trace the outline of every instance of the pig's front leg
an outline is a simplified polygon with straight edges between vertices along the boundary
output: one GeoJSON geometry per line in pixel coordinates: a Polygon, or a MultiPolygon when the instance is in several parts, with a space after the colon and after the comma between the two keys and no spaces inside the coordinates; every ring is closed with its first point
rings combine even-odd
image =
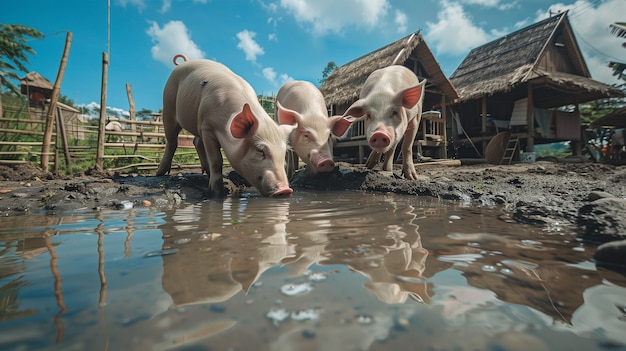
{"type": "Polygon", "coordinates": [[[417,174],[413,160],[413,146],[416,135],[418,130],[420,117],[415,117],[409,121],[403,140],[401,149],[402,155],[402,172],[405,178],[411,180],[417,180],[417,174]]]}
{"type": "Polygon", "coordinates": [[[161,176],[166,174],[170,172],[173,157],[177,148],[178,144],[178,135],[182,129],[174,120],[174,123],[170,123],[169,125],[165,126],[166,143],[165,150],[156,173],[157,176],[161,176]]]}
{"type": "Polygon", "coordinates": [[[374,168],[380,161],[382,154],[374,150],[372,150],[369,155],[365,165],[366,165],[367,168],[370,169],[374,168]]]}
{"type": "Polygon", "coordinates": [[[395,152],[395,147],[396,149],[397,144],[394,144],[390,150],[385,153],[385,158],[383,162],[382,170],[385,171],[392,171],[393,169],[393,164],[395,152]]]}
{"type": "Polygon", "coordinates": [[[213,134],[208,132],[203,134],[200,144],[204,144],[204,151],[206,158],[208,161],[209,183],[209,188],[212,197],[224,197],[226,194],[223,182],[223,176],[222,171],[223,163],[223,159],[221,151],[221,146],[213,134]]]}
{"type": "Polygon", "coordinates": [[[193,143],[197,152],[201,165],[202,171],[207,173],[208,176],[210,173],[209,160],[208,162],[207,156],[202,138],[198,137],[194,137],[193,143]]]}

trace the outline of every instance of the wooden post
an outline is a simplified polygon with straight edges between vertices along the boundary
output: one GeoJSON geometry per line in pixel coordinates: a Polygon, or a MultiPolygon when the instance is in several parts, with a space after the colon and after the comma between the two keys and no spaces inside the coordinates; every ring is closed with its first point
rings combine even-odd
{"type": "Polygon", "coordinates": [[[61,61],[60,66],[53,90],[47,115],[44,135],[44,139],[42,144],[41,167],[44,171],[48,172],[48,165],[51,139],[54,123],[54,117],[56,109],[56,105],[60,90],[60,87],[66,66],[72,39],[72,33],[68,31],[66,38],[65,46],[61,61]]]}
{"type": "Polygon", "coordinates": [[[486,136],[487,128],[487,96],[483,94],[481,102],[482,116],[481,123],[482,121],[481,128],[481,133],[483,137],[482,144],[482,153],[484,156],[486,150],[487,142],[484,137],[486,136]]]}
{"type": "MultiPolygon", "coordinates": [[[[57,106],[57,135],[60,134],[64,152],[66,168],[66,175],[71,169],[71,156],[69,151],[69,147],[67,137],[65,125],[61,108],[57,106]]],[[[58,142],[56,148],[58,151],[58,142]]],[[[58,163],[58,159],[57,157],[56,163],[58,163]]],[[[56,169],[59,166],[55,166],[56,169]]]]}
{"type": "Polygon", "coordinates": [[[104,152],[105,133],[106,117],[106,96],[107,86],[108,68],[109,60],[107,52],[103,52],[102,59],[102,72],[101,95],[99,125],[97,147],[96,163],[95,167],[99,170],[103,170],[104,152]]]}
{"type": "Polygon", "coordinates": [[[527,117],[528,137],[527,144],[525,152],[534,152],[535,123],[534,125],[534,108],[533,89],[532,84],[528,83],[528,89],[527,96],[528,94],[527,103],[527,117]]]}
{"type": "MultiPolygon", "coordinates": [[[[129,115],[130,113],[129,119],[134,122],[136,119],[136,112],[135,105],[132,94],[132,88],[130,84],[131,83],[126,83],[126,87],[129,104],[129,115]]],[[[136,127],[135,123],[131,123],[131,132],[135,132],[136,131],[136,127]]],[[[131,139],[133,143],[136,142],[136,137],[134,134],[131,138],[131,139]]]]}

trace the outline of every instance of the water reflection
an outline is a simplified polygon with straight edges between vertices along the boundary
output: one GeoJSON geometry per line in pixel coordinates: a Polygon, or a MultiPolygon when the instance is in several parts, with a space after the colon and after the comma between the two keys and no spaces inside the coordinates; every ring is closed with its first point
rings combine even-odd
{"type": "Polygon", "coordinates": [[[342,349],[395,349],[420,342],[424,349],[513,349],[522,345],[535,345],[539,349],[591,349],[626,345],[626,278],[621,274],[594,266],[590,251],[569,231],[548,232],[499,220],[498,209],[472,209],[453,203],[408,196],[338,192],[301,192],[288,199],[246,197],[207,201],[161,212],[145,209],[77,213],[56,217],[34,217],[30,220],[0,219],[0,329],[0,349],[85,349],[106,346],[112,349],[183,349],[187,348],[283,350],[342,349]]]}
{"type": "Polygon", "coordinates": [[[279,264],[284,259],[295,256],[294,246],[288,244],[286,237],[286,229],[289,213],[289,201],[266,202],[260,199],[247,199],[243,198],[203,203],[176,210],[172,216],[173,221],[161,227],[164,233],[163,250],[177,249],[177,254],[163,256],[163,274],[162,281],[164,290],[170,295],[177,306],[196,303],[212,303],[225,301],[241,291],[247,293],[251,287],[266,270],[279,264]]]}

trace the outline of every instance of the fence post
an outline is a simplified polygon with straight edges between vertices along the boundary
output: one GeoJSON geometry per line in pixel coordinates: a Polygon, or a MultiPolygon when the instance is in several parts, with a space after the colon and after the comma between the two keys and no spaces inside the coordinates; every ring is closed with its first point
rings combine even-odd
{"type": "MultiPolygon", "coordinates": [[[[130,84],[131,83],[126,83],[126,87],[129,104],[129,119],[134,122],[136,119],[136,112],[134,100],[132,94],[132,88],[130,84]]],[[[134,133],[136,131],[136,127],[135,123],[131,123],[130,127],[132,132],[134,133]]],[[[132,142],[135,143],[137,138],[134,134],[131,138],[132,142]]]]}
{"type": "Polygon", "coordinates": [[[49,155],[51,142],[51,136],[53,131],[53,127],[55,122],[54,118],[56,110],[56,105],[66,65],[72,38],[72,32],[68,32],[66,38],[65,46],[56,80],[53,89],[47,115],[44,135],[44,139],[42,144],[41,165],[42,169],[47,172],[48,170],[49,155]]]}
{"type": "Polygon", "coordinates": [[[95,165],[98,170],[103,170],[104,152],[105,133],[106,117],[106,98],[107,86],[108,68],[109,60],[107,52],[103,52],[102,61],[102,78],[101,93],[100,112],[99,125],[97,146],[96,165],[95,165]]]}

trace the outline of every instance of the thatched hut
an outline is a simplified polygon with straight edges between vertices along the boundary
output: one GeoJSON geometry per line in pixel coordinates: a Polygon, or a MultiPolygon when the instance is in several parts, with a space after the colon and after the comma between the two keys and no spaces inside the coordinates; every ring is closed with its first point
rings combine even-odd
{"type": "MultiPolygon", "coordinates": [[[[423,110],[439,110],[439,114],[434,114],[435,118],[430,119],[426,118],[421,127],[421,134],[417,136],[421,142],[416,143],[417,147],[432,148],[439,157],[445,158],[446,141],[445,128],[446,112],[441,107],[458,98],[456,90],[444,74],[422,36],[418,31],[398,40],[335,69],[320,87],[330,111],[333,114],[343,114],[352,103],[358,100],[362,85],[373,71],[391,65],[403,65],[414,71],[420,80],[427,79],[423,110]],[[441,135],[433,135],[436,140],[424,136],[434,134],[429,130],[425,134],[423,128],[431,120],[436,126],[443,125],[441,135]]],[[[335,154],[340,156],[346,153],[348,147],[357,147],[359,153],[358,158],[361,162],[365,156],[364,152],[368,149],[367,143],[361,129],[352,127],[351,135],[335,145],[343,150],[336,150],[335,154]]]]}
{"type": "Polygon", "coordinates": [[[28,96],[30,106],[43,107],[46,101],[51,98],[53,87],[52,83],[35,71],[29,73],[24,77],[20,79],[21,94],[28,96]]]}
{"type": "MultiPolygon", "coordinates": [[[[547,143],[561,141],[571,141],[575,155],[580,152],[581,126],[578,104],[603,98],[623,96],[620,90],[592,79],[577,42],[567,16],[567,12],[563,12],[490,42],[471,51],[450,78],[460,96],[459,100],[451,106],[454,112],[453,134],[459,144],[467,140],[481,144],[484,151],[488,142],[498,131],[508,130],[521,141],[519,147],[528,152],[533,152],[535,143],[547,143]]],[[[476,155],[462,155],[458,157],[471,157],[476,155]]],[[[467,147],[468,152],[477,149],[467,147]]]]}

